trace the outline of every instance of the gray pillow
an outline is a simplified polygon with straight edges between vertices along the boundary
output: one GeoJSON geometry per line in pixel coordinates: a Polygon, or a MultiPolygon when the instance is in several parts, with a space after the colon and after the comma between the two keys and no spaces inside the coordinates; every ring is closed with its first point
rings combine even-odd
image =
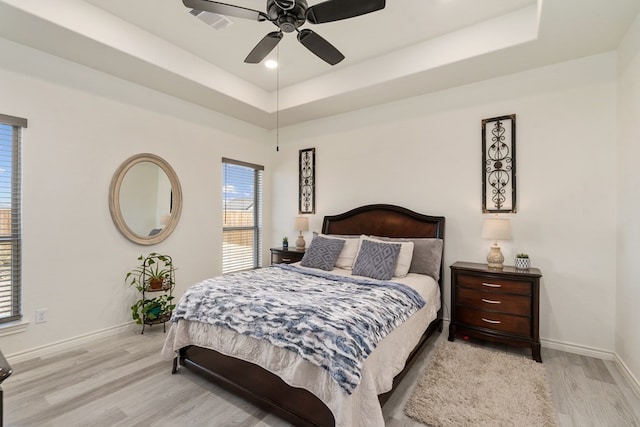
{"type": "Polygon", "coordinates": [[[443,239],[431,238],[395,238],[370,236],[380,240],[401,242],[404,241],[410,241],[414,242],[414,248],[413,255],[409,271],[411,273],[426,274],[438,281],[440,277],[440,269],[442,257],[443,243],[443,239]]]}
{"type": "Polygon", "coordinates": [[[353,266],[352,275],[364,276],[380,280],[390,280],[394,272],[401,246],[400,244],[375,242],[370,240],[362,240],[359,252],[353,266]]]}
{"type": "Polygon", "coordinates": [[[310,245],[305,252],[300,265],[304,266],[304,267],[317,268],[327,271],[329,271],[333,269],[337,259],[346,241],[339,239],[331,239],[318,236],[314,236],[310,245]]]}

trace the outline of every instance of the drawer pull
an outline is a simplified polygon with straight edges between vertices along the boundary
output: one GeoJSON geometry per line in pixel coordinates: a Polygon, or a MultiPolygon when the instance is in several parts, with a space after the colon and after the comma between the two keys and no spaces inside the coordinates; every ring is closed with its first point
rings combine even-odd
{"type": "Polygon", "coordinates": [[[482,301],[486,303],[493,304],[501,304],[501,301],[490,300],[486,299],[483,298],[482,301]]]}
{"type": "Polygon", "coordinates": [[[291,260],[291,258],[282,258],[282,261],[285,262],[290,262],[291,260]]]}
{"type": "Polygon", "coordinates": [[[486,283],[484,282],[483,281],[482,286],[496,288],[500,288],[503,286],[499,284],[486,283]]]}
{"type": "Polygon", "coordinates": [[[496,320],[492,320],[484,318],[481,318],[482,321],[493,324],[500,324],[501,322],[502,321],[496,320]]]}

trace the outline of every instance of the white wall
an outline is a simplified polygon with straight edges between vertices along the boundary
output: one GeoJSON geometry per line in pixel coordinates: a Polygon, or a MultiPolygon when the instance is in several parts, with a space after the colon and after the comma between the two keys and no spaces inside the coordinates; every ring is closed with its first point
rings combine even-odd
{"type": "Polygon", "coordinates": [[[170,254],[177,268],[178,294],[198,280],[221,273],[221,157],[228,157],[265,165],[265,222],[270,223],[270,162],[276,150],[263,142],[271,136],[267,131],[60,59],[0,39],[0,112],[29,119],[23,140],[23,310],[26,320],[33,321],[35,309],[47,308],[49,320],[43,324],[30,324],[26,332],[0,337],[0,348],[9,355],[123,324],[131,320],[129,307],[137,298],[135,290],[124,285],[124,275],[137,264],[136,256],[153,251],[170,254]],[[146,247],[130,243],[114,227],[108,209],[108,190],[113,173],[126,158],[141,152],[153,152],[168,161],[176,171],[183,190],[183,215],[172,236],[159,245],[146,247]]]}
{"type": "Polygon", "coordinates": [[[640,253],[640,199],[638,193],[640,186],[640,169],[637,164],[640,157],[640,14],[624,38],[619,50],[618,71],[618,99],[619,133],[618,158],[618,207],[617,248],[618,252],[617,281],[616,352],[639,383],[640,379],[640,311],[637,306],[640,301],[640,272],[638,268],[638,257],[640,253]]]}
{"type": "MultiPolygon", "coordinates": [[[[610,353],[614,351],[616,247],[616,54],[609,53],[431,94],[287,128],[280,131],[281,146],[274,175],[273,244],[278,244],[282,235],[294,236],[293,221],[296,211],[297,149],[316,147],[317,189],[317,214],[310,219],[310,229],[320,231],[322,216],[336,214],[364,204],[377,203],[397,204],[422,213],[444,215],[447,219],[445,261],[447,266],[458,260],[485,262],[490,243],[481,239],[481,119],[517,113],[517,145],[518,213],[511,215],[514,239],[501,245],[507,261],[512,264],[516,251],[528,251],[534,266],[542,270],[540,325],[542,338],[557,345],[575,345],[574,349],[610,353]]],[[[449,275],[447,270],[445,301],[449,302],[449,275]]]]}

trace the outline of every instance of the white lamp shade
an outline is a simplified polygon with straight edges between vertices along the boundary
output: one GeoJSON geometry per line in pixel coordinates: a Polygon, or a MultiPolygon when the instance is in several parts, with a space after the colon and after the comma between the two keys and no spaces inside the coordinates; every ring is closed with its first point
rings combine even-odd
{"type": "Polygon", "coordinates": [[[509,218],[487,218],[483,220],[482,234],[482,238],[496,241],[499,240],[509,240],[512,238],[510,222],[509,218]]]}
{"type": "Polygon", "coordinates": [[[302,231],[308,231],[309,229],[309,224],[308,217],[297,216],[295,220],[295,230],[302,231]]]}

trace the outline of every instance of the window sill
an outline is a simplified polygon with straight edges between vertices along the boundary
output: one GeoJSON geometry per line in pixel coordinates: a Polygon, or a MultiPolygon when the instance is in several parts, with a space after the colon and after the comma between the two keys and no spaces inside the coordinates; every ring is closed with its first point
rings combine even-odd
{"type": "Polygon", "coordinates": [[[25,332],[28,327],[29,323],[30,322],[23,320],[13,322],[9,322],[5,324],[0,324],[0,337],[14,334],[19,333],[25,332]]]}

